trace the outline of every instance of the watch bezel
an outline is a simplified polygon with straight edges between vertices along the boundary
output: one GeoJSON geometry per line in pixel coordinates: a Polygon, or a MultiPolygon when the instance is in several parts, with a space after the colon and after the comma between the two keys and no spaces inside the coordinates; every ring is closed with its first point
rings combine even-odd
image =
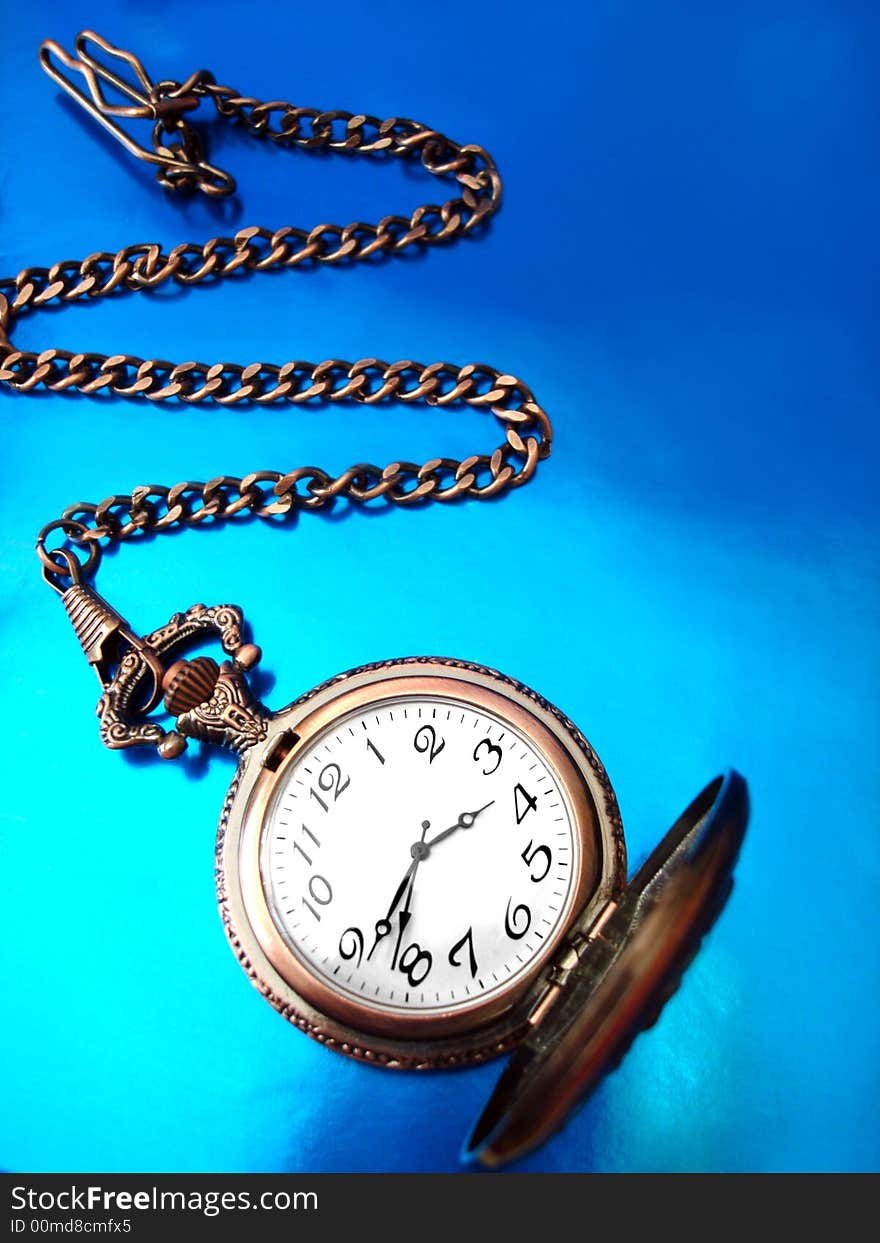
{"type": "Polygon", "coordinates": [[[533,690],[485,666],[446,658],[410,657],[361,666],[318,686],[272,717],[266,740],[246,752],[221,817],[217,847],[217,885],[221,916],[236,953],[254,983],[278,1011],[311,1036],[354,1057],[393,1066],[419,1067],[466,1064],[503,1052],[518,1038],[544,989],[553,960],[574,929],[582,926],[599,904],[618,893],[625,882],[626,866],[620,812],[607,774],[587,741],[570,720],[533,690]],[[503,992],[448,1012],[407,1014],[359,1005],[357,1000],[332,988],[294,953],[273,920],[260,869],[260,848],[275,790],[312,740],[338,718],[369,703],[420,694],[462,697],[524,732],[547,757],[566,793],[580,847],[578,872],[567,916],[529,967],[503,992]]]}

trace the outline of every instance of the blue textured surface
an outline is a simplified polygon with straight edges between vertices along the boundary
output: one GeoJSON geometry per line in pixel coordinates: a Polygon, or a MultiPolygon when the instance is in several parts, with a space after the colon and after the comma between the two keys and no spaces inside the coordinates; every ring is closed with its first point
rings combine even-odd
{"type": "MultiPolygon", "coordinates": [[[[82,19],[142,55],[156,76],[182,76],[198,64],[259,97],[417,117],[493,152],[505,179],[506,205],[490,235],[411,262],[254,280],[165,299],[129,298],[23,322],[16,342],[186,358],[402,357],[488,360],[530,382],[555,419],[557,450],[532,485],[502,503],[209,532],[157,540],[106,559],[99,587],[143,630],[196,599],[242,603],[276,681],[273,704],[354,663],[413,652],[441,652],[490,663],[530,683],[578,720],[602,756],[618,789],[635,864],[705,780],[731,762],[750,778],[754,812],[733,901],[665,1014],[566,1131],[519,1167],[533,1170],[864,1169],[878,1166],[877,462],[875,81],[872,6],[825,4],[653,5],[409,4],[262,5],[114,6],[95,0],[82,19]]],[[[459,1143],[501,1067],[429,1077],[397,1076],[344,1061],[291,1030],[246,983],[216,920],[212,872],[213,828],[233,765],[219,756],[202,768],[132,762],[101,749],[91,711],[97,687],[31,554],[35,530],[67,504],[158,480],[469,451],[495,443],[486,418],[403,409],[212,411],[4,395],[0,639],[6,780],[2,812],[3,1014],[0,1023],[0,1165],[35,1170],[454,1170],[459,1143]]],[[[227,208],[172,201],[66,108],[35,62],[40,38],[74,36],[70,6],[38,0],[19,9],[3,40],[2,271],[150,238],[170,244],[241,226],[373,218],[420,203],[435,188],[399,169],[277,152],[226,134],[214,151],[239,177],[241,201],[227,208]]]]}

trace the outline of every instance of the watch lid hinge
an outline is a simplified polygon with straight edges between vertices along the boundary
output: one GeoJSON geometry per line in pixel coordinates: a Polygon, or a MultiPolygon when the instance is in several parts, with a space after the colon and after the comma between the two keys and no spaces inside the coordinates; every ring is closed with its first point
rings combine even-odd
{"type": "Polygon", "coordinates": [[[617,909],[617,902],[609,900],[600,909],[586,929],[577,928],[563,943],[560,952],[550,966],[547,987],[542,993],[529,1015],[528,1021],[531,1026],[538,1026],[558,999],[572,973],[579,964],[590,946],[594,941],[603,939],[602,932],[608,921],[617,909]]]}

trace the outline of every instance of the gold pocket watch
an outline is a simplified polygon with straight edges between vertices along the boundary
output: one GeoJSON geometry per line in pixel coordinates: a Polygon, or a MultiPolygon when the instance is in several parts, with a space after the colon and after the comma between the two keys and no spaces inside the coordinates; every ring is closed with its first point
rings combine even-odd
{"type": "Polygon", "coordinates": [[[37,547],[44,576],[59,594],[102,688],[98,709],[102,739],[111,748],[153,745],[165,759],[179,756],[190,739],[231,747],[241,758],[220,819],[216,853],[217,901],[233,949],[254,985],[286,1019],[330,1048],[380,1067],[421,1069],[461,1067],[515,1051],[465,1149],[467,1156],[492,1166],[524,1153],[552,1132],[655,1017],[727,896],[747,817],[746,785],[735,772],[716,779],[698,795],[629,884],[618,802],[602,764],[579,729],[535,691],[485,666],[445,658],[417,657],[373,663],[332,678],[274,714],[253,696],[246,677],[260,657],[235,606],[192,606],[149,635],[139,636],[90,584],[105,544],[175,527],[246,516],[281,517],[347,500],[398,504],[489,497],[528,481],[551,447],[550,421],[521,380],[481,365],[396,363],[176,364],[116,354],[17,351],[5,335],[15,317],[48,304],[281,266],[358,259],[449,239],[480,224],[500,203],[500,177],[488,154],[413,122],[258,103],[198,72],[181,82],[152,82],[137,59],[84,31],[73,56],[45,43],[42,63],[79,103],[156,168],[164,186],[222,194],[235,187],[230,176],[205,161],[201,141],[184,116],[205,100],[255,134],[279,143],[417,160],[427,172],[456,182],[455,198],[371,225],[245,230],[198,246],[137,246],[0,280],[0,380],[24,392],[37,387],[189,401],[402,401],[486,409],[504,428],[504,442],[489,453],[423,463],[357,464],[335,476],[315,467],[136,489],[95,504],[72,505],[41,531],[37,547]],[[139,147],[117,124],[120,117],[153,119],[153,150],[139,147]],[[182,655],[187,646],[216,636],[226,658],[182,655]],[[92,46],[128,64],[135,84],[97,59],[92,46]],[[175,724],[169,730],[151,715],[161,701],[175,724]],[[132,101],[124,106],[109,104],[101,83],[132,101]],[[88,96],[57,68],[58,62],[87,83],[88,96]]]}

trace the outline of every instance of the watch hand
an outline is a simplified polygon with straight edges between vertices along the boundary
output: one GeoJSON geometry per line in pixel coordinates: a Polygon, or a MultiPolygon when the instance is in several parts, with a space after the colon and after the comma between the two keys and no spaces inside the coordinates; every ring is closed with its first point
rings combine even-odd
{"type": "MultiPolygon", "coordinates": [[[[420,862],[427,854],[427,850],[424,846],[424,837],[430,825],[430,821],[423,821],[421,839],[411,849],[413,860],[403,877],[392,899],[387,912],[385,916],[375,923],[375,934],[373,944],[367,956],[369,962],[380,941],[391,933],[391,920],[408,884],[409,888],[406,904],[406,918],[404,925],[409,921],[409,905],[412,894],[412,884],[420,862]]],[[[398,936],[398,948],[401,940],[398,936]]]]}
{"type": "Polygon", "coordinates": [[[409,883],[404,904],[398,913],[399,925],[397,938],[391,966],[392,971],[396,970],[404,932],[411,919],[411,905],[417,871],[422,860],[427,857],[428,849],[424,841],[427,830],[430,826],[430,822],[424,821],[422,825],[422,833],[420,841],[412,846],[413,863],[409,871],[409,883]]]}
{"type": "Polygon", "coordinates": [[[471,828],[477,817],[496,801],[492,800],[474,812],[462,812],[459,817],[456,823],[426,842],[425,845],[429,850],[445,838],[449,836],[461,828],[471,828]]]}
{"type": "Polygon", "coordinates": [[[396,970],[398,958],[404,932],[411,918],[410,905],[413,892],[414,882],[418,864],[421,860],[416,860],[412,872],[405,904],[398,913],[399,925],[398,933],[391,965],[392,971],[396,970]]]}
{"type": "Polygon", "coordinates": [[[408,869],[403,878],[392,900],[385,918],[385,922],[389,922],[403,895],[405,889],[418,865],[418,860],[414,860],[408,869]]]}
{"type": "Polygon", "coordinates": [[[391,919],[403,895],[405,889],[418,863],[415,859],[403,877],[392,899],[387,912],[385,916],[375,923],[375,935],[373,944],[367,956],[368,962],[381,940],[388,936],[391,931],[391,919]]]}
{"type": "Polygon", "coordinates": [[[430,825],[427,821],[423,822],[421,839],[410,848],[414,861],[409,871],[409,884],[404,905],[399,912],[399,929],[391,965],[392,971],[396,969],[404,932],[411,918],[410,906],[413,894],[415,880],[420,862],[427,857],[432,846],[458,829],[472,827],[478,816],[496,801],[492,800],[474,812],[462,812],[455,824],[442,832],[429,841],[425,842],[425,834],[430,825]]]}

